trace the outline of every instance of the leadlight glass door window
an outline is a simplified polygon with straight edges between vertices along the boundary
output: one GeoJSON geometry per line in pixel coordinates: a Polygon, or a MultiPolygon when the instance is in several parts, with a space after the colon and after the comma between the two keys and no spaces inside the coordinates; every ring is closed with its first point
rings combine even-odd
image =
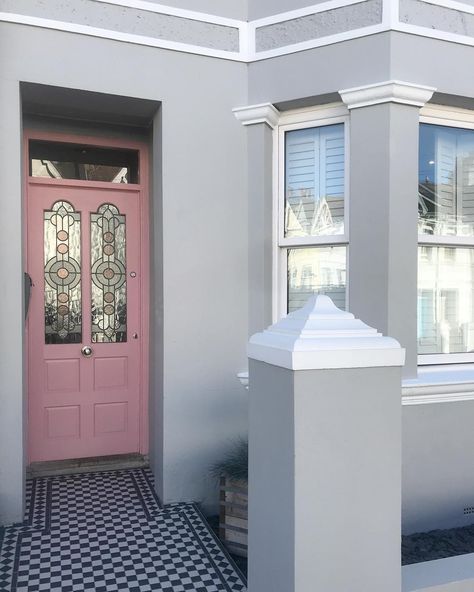
{"type": "Polygon", "coordinates": [[[82,260],[86,266],[89,260],[82,257],[81,226],[81,216],[68,201],[60,200],[53,204],[51,209],[44,212],[44,254],[45,344],[82,343],[82,324],[90,323],[91,342],[125,342],[127,338],[126,218],[113,203],[102,204],[96,212],[90,214],[90,289],[91,293],[89,313],[83,315],[82,280],[82,260]]]}

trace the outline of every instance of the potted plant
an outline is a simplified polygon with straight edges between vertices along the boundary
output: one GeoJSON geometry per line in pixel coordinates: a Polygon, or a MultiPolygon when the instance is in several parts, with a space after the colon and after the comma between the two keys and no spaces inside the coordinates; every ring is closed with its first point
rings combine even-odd
{"type": "Polygon", "coordinates": [[[229,448],[221,460],[213,465],[212,474],[219,479],[220,510],[219,517],[219,536],[225,543],[230,552],[243,557],[247,557],[248,515],[248,441],[244,438],[238,438],[229,448]]]}

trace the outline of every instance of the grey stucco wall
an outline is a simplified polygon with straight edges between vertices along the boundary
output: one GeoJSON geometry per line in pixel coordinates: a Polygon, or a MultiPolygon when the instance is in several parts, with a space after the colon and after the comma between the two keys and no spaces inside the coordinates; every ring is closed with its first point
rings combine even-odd
{"type": "Polygon", "coordinates": [[[89,0],[75,0],[73,10],[68,2],[61,0],[50,0],[46,3],[39,0],[0,0],[0,11],[8,12],[72,23],[138,35],[190,44],[229,51],[239,51],[239,36],[238,29],[199,21],[130,8],[100,3],[89,0]]]}
{"type": "MultiPolygon", "coordinates": [[[[246,20],[248,12],[248,0],[227,0],[224,2],[221,0],[166,0],[166,5],[179,8],[230,18],[246,20]]],[[[148,0],[157,4],[163,4],[163,0],[148,0]]],[[[257,0],[257,4],[261,1],[257,0]]]]}
{"type": "Polygon", "coordinates": [[[249,20],[252,20],[293,10],[325,2],[326,0],[248,0],[248,8],[249,20]]]}
{"type": "Polygon", "coordinates": [[[382,18],[382,0],[368,0],[357,4],[325,11],[276,24],[267,25],[256,29],[256,52],[269,50],[284,46],[306,41],[380,23],[382,18]]]}
{"type": "Polygon", "coordinates": [[[474,523],[473,514],[463,515],[464,508],[474,506],[474,401],[415,405],[403,406],[402,437],[403,459],[402,486],[403,528],[404,534],[470,524],[474,523]]]}
{"type": "Polygon", "coordinates": [[[399,591],[400,587],[401,405],[400,368],[371,368],[292,371],[250,359],[249,449],[249,589],[257,591],[330,590],[399,591]],[[345,566],[341,570],[341,555],[345,566]]]}
{"type": "MultiPolygon", "coordinates": [[[[470,36],[474,36],[474,15],[469,13],[431,4],[424,3],[417,0],[400,0],[400,22],[426,27],[430,29],[470,36]]],[[[466,7],[470,6],[466,4],[466,7]]]]}
{"type": "Polygon", "coordinates": [[[217,459],[224,444],[247,429],[246,393],[234,375],[246,365],[247,313],[247,229],[245,131],[232,115],[231,108],[246,102],[245,65],[18,25],[0,24],[0,83],[2,102],[2,166],[6,169],[0,180],[2,199],[0,220],[3,251],[13,253],[2,261],[6,295],[2,309],[3,338],[2,407],[0,427],[6,471],[0,480],[9,518],[19,518],[21,466],[21,275],[21,181],[19,81],[26,81],[162,101],[160,140],[155,132],[152,171],[154,181],[152,199],[155,274],[151,279],[156,297],[151,310],[152,337],[156,342],[151,366],[154,382],[152,410],[155,430],[152,436],[154,466],[163,500],[192,499],[203,501],[208,508],[216,503],[215,484],[207,477],[209,465],[217,459]],[[61,47],[61,60],[57,60],[57,46],[61,47]],[[162,250],[162,272],[159,265],[162,250]]]}
{"type": "Polygon", "coordinates": [[[0,292],[2,301],[0,343],[0,402],[2,409],[0,416],[0,524],[22,520],[23,497],[24,459],[25,454],[23,425],[24,407],[23,350],[24,325],[22,289],[23,285],[22,270],[22,260],[23,256],[22,239],[21,154],[21,112],[19,87],[13,80],[2,80],[0,86],[0,174],[1,183],[0,251],[3,255],[0,259],[0,292]]]}

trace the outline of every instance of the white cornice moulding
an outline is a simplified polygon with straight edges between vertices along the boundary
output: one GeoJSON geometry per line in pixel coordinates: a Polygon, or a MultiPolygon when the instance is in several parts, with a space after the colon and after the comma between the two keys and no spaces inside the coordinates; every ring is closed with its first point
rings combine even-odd
{"type": "Polygon", "coordinates": [[[303,308],[289,314],[266,330],[251,337],[248,346],[248,357],[277,366],[293,370],[351,368],[403,366],[405,358],[405,351],[395,339],[383,336],[375,330],[356,318],[350,313],[338,309],[329,297],[324,295],[312,296],[303,308]]]}
{"type": "Polygon", "coordinates": [[[235,108],[232,110],[235,116],[244,126],[257,124],[261,123],[265,123],[273,129],[279,123],[280,113],[271,103],[264,103],[260,104],[235,108]]]}
{"type": "Polygon", "coordinates": [[[410,83],[394,80],[338,91],[342,100],[346,105],[348,109],[352,109],[380,104],[390,102],[422,107],[430,100],[436,89],[432,87],[422,86],[410,83]]]}

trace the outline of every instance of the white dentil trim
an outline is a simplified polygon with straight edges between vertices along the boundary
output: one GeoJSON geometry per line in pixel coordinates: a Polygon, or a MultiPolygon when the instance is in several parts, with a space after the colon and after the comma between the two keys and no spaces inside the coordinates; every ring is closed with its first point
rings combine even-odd
{"type": "Polygon", "coordinates": [[[245,126],[263,123],[267,123],[273,130],[278,125],[280,113],[271,103],[263,103],[259,104],[234,108],[232,111],[237,119],[245,126]]]}
{"type": "Polygon", "coordinates": [[[263,332],[254,335],[250,338],[248,346],[248,357],[277,366],[293,370],[376,367],[403,366],[405,359],[405,351],[395,339],[383,336],[375,330],[356,318],[350,313],[338,309],[329,297],[324,295],[315,295],[309,299],[304,307],[286,316],[263,332]]]}
{"type": "Polygon", "coordinates": [[[390,80],[373,84],[338,91],[342,100],[346,105],[348,109],[352,109],[385,103],[392,102],[420,107],[424,106],[431,98],[436,89],[432,87],[418,85],[411,83],[394,80],[390,80]]]}

